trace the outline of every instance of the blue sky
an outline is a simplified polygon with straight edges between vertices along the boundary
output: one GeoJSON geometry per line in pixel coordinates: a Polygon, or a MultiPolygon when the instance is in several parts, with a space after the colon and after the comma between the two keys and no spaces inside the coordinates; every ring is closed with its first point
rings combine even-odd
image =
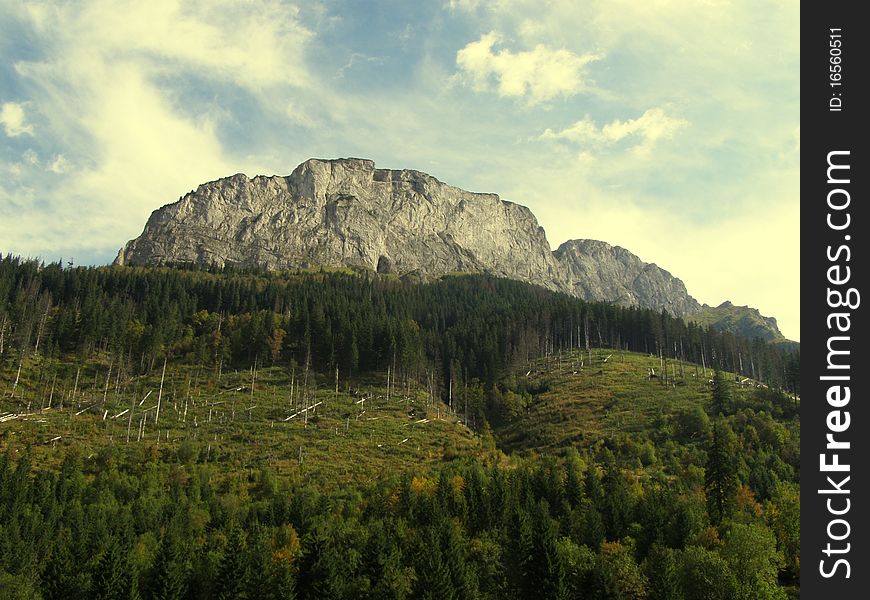
{"type": "Polygon", "coordinates": [[[126,241],[139,234],[150,212],[205,182],[235,173],[286,174],[308,157],[367,157],[382,167],[419,169],[467,190],[494,192],[533,209],[554,248],[569,238],[594,238],[620,245],[680,277],[701,302],[749,304],[778,319],[785,335],[799,340],[799,5],[794,1],[584,0],[450,0],[423,2],[150,1],[0,2],[0,251],[52,259],[73,257],[77,264],[107,264],[126,241]]]}

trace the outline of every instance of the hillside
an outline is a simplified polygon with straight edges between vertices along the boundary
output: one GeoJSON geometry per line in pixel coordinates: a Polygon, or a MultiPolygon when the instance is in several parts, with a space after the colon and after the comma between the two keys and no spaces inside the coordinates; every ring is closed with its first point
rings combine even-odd
{"type": "Polygon", "coordinates": [[[697,327],[654,311],[591,303],[526,284],[484,276],[454,276],[419,284],[387,275],[313,271],[288,273],[125,268],[67,269],[0,258],[0,589],[6,597],[74,597],[453,598],[597,597],[608,590],[617,597],[647,598],[665,588],[675,597],[698,597],[712,579],[725,597],[775,598],[794,586],[799,562],[796,524],[799,445],[794,357],[784,348],[697,327]],[[747,546],[760,558],[747,567],[742,557],[747,546]]]}
{"type": "Polygon", "coordinates": [[[68,448],[94,459],[107,451],[138,456],[145,451],[158,452],[162,460],[210,464],[217,468],[218,479],[254,469],[269,468],[277,477],[300,476],[330,488],[349,483],[359,484],[373,480],[386,471],[396,474],[414,468],[427,470],[449,457],[477,455],[481,450],[479,440],[439,403],[419,388],[394,390],[388,399],[385,382],[376,377],[359,378],[351,384],[340,381],[338,393],[325,375],[274,367],[240,372],[223,373],[218,383],[216,375],[186,364],[169,364],[161,392],[162,368],[143,376],[113,377],[108,360],[79,364],[40,360],[27,361],[13,399],[7,385],[17,374],[3,370],[4,395],[0,404],[3,447],[22,451],[31,446],[36,463],[58,467],[68,448]],[[37,374],[48,367],[52,370],[53,391],[37,374]],[[78,376],[79,386],[70,388],[78,376]]]}
{"type": "MultiPolygon", "coordinates": [[[[592,446],[603,441],[618,439],[659,442],[670,437],[698,438],[704,431],[678,431],[680,419],[687,413],[695,413],[699,408],[710,414],[714,412],[711,402],[713,370],[698,364],[611,349],[566,352],[533,362],[525,373],[519,372],[505,380],[503,396],[512,409],[497,417],[494,431],[500,448],[508,452],[562,452],[567,447],[592,446]]],[[[764,406],[764,410],[793,420],[797,414],[797,402],[784,395],[778,395],[765,385],[751,379],[727,374],[734,408],[764,406]],[[765,406],[773,398],[777,404],[765,406]]]]}
{"type": "Polygon", "coordinates": [[[747,338],[759,338],[767,342],[782,343],[789,342],[780,332],[775,318],[761,315],[757,309],[746,306],[736,306],[728,300],[716,307],[704,306],[690,317],[691,321],[704,325],[712,326],[722,331],[728,331],[747,338]]]}

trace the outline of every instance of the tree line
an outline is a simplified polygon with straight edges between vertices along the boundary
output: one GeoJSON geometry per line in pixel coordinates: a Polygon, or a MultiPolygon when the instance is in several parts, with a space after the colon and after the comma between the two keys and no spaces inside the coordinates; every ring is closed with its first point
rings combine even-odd
{"type": "Polygon", "coordinates": [[[422,380],[430,375],[444,395],[452,381],[477,379],[489,385],[532,359],[571,348],[609,347],[654,354],[666,361],[689,361],[737,373],[799,394],[799,353],[791,348],[748,339],[683,321],[665,313],[604,303],[591,303],[519,282],[480,275],[446,277],[430,283],[418,283],[372,273],[323,272],[283,273],[184,268],[72,267],[6,256],[0,259],[0,359],[14,362],[31,353],[52,357],[109,353],[134,374],[149,371],[166,356],[218,368],[294,362],[330,372],[337,368],[347,375],[391,369],[394,376],[422,380]]]}

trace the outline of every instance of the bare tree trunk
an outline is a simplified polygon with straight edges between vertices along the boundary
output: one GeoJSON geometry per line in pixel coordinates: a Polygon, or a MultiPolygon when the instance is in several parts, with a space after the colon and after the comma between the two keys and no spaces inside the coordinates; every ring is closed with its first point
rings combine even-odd
{"type": "Polygon", "coordinates": [[[249,417],[249,421],[251,420],[253,403],[257,371],[257,357],[255,357],[255,362],[252,369],[251,389],[250,393],[249,406],[249,412],[248,410],[249,417]]]}
{"type": "Polygon", "coordinates": [[[34,353],[37,353],[41,339],[47,319],[51,304],[50,298],[47,298],[46,307],[37,329],[37,336],[35,345],[34,349],[34,353]]]}
{"type": "Polygon", "coordinates": [[[0,355],[4,354],[5,342],[5,329],[7,321],[7,315],[4,313],[2,323],[0,323],[0,355]]]}
{"type": "Polygon", "coordinates": [[[160,387],[159,389],[157,403],[155,419],[155,425],[158,424],[161,405],[163,387],[164,387],[165,374],[166,370],[167,358],[165,357],[162,371],[160,387]]]}
{"type": "Polygon", "coordinates": [[[76,399],[77,391],[77,387],[79,380],[81,367],[78,367],[77,370],[74,386],[72,393],[71,400],[72,401],[76,399]]]}
{"type": "Polygon", "coordinates": [[[57,376],[55,372],[53,377],[51,390],[49,399],[48,404],[48,408],[50,409],[52,404],[56,381],[57,376]]]}
{"type": "Polygon", "coordinates": [[[126,439],[126,443],[129,443],[130,437],[131,427],[133,415],[135,408],[135,394],[131,398],[131,402],[130,413],[128,417],[128,423],[126,439]]]}
{"type": "Polygon", "coordinates": [[[706,365],[705,350],[703,345],[702,343],[701,353],[702,363],[703,374],[705,381],[707,378],[707,370],[706,365]]]}
{"type": "Polygon", "coordinates": [[[294,397],[295,375],[295,365],[292,370],[291,376],[290,397],[290,404],[291,410],[296,410],[296,406],[294,403],[294,397]]]}
{"type": "Polygon", "coordinates": [[[112,364],[110,361],[110,365],[107,374],[101,405],[101,410],[104,410],[107,398],[108,389],[109,387],[110,377],[112,370],[112,364]]]}
{"type": "Polygon", "coordinates": [[[17,388],[19,382],[21,370],[22,369],[23,361],[24,356],[22,351],[22,353],[17,371],[16,377],[12,389],[11,394],[11,398],[15,398],[15,392],[17,388]]]}

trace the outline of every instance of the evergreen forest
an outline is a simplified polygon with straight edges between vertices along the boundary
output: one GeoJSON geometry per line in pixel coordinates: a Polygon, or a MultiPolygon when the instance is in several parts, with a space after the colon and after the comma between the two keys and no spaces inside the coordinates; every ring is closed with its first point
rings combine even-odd
{"type": "Polygon", "coordinates": [[[291,599],[757,599],[798,597],[799,589],[799,346],[748,339],[651,310],[585,301],[516,281],[459,273],[430,281],[346,270],[282,272],[189,267],[78,267],[5,256],[0,265],[0,598],[188,599],[210,598],[291,599]]]}

